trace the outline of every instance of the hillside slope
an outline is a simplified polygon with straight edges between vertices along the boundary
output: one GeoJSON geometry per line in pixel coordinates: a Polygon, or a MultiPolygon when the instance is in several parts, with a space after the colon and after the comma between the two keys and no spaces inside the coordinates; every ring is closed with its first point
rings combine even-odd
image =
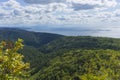
{"type": "MultiPolygon", "coordinates": [[[[99,57],[102,54],[102,56],[106,59],[101,58],[102,59],[107,61],[108,57],[105,56],[110,55],[107,53],[112,53],[112,54],[111,56],[115,56],[113,54],[118,54],[120,49],[120,39],[108,38],[99,37],[81,36],[64,36],[56,34],[47,33],[43,33],[28,31],[21,29],[2,28],[0,28],[0,40],[14,41],[18,39],[18,38],[22,38],[24,41],[24,45],[25,45],[24,49],[20,51],[25,57],[24,60],[26,62],[30,62],[31,66],[31,79],[35,80],[58,80],[64,78],[63,80],[66,80],[66,78],[73,79],[71,80],[76,80],[76,77],[74,76],[78,76],[77,77],[77,80],[80,80],[78,79],[81,75],[82,77],[86,76],[84,75],[76,74],[79,72],[78,69],[78,64],[79,60],[80,60],[84,62],[88,61],[85,59],[91,60],[95,53],[97,53],[99,57]],[[90,53],[86,55],[83,55],[87,53],[90,53]],[[86,58],[81,58],[84,57],[86,58]],[[111,50],[108,50],[109,49],[111,50]],[[80,56],[81,55],[83,56],[80,56]],[[57,79],[56,78],[57,76],[57,79]]],[[[96,60],[96,57],[94,57],[93,60],[96,60]]],[[[100,63],[95,63],[96,65],[100,63]]],[[[110,64],[111,66],[113,65],[111,64],[110,64]]],[[[112,66],[115,67],[117,66],[112,66]]],[[[118,79],[113,79],[116,80],[118,79]]],[[[117,76],[116,74],[115,76],[117,76]]],[[[96,77],[98,77],[97,75],[96,77]]]]}
{"type": "Polygon", "coordinates": [[[62,37],[49,43],[46,45],[40,48],[39,47],[40,51],[42,51],[44,53],[54,53],[52,52],[60,50],[64,50],[69,49],[67,50],[74,49],[107,49],[120,50],[120,39],[109,38],[101,37],[97,37],[83,36],[78,36],[74,37],[76,36],[72,36],[68,37],[70,36],[64,36],[66,37],[62,37]]]}
{"type": "Polygon", "coordinates": [[[10,40],[15,41],[19,38],[23,39],[24,40],[24,44],[28,46],[39,47],[48,43],[54,40],[60,38],[58,37],[62,37],[62,35],[47,33],[43,33],[37,32],[27,31],[23,29],[13,28],[0,28],[0,40],[10,40]]]}
{"type": "Polygon", "coordinates": [[[24,45],[25,45],[23,49],[24,50],[19,51],[25,56],[24,61],[29,62],[31,63],[31,67],[33,68],[37,67],[41,66],[40,67],[44,65],[45,61],[47,60],[45,56],[47,55],[45,55],[38,50],[38,47],[42,46],[51,42],[52,41],[61,37],[63,37],[62,35],[47,33],[43,33],[37,32],[27,31],[23,29],[15,28],[0,28],[0,41],[4,40],[11,41],[15,41],[19,38],[23,39],[24,41],[24,45]]]}
{"type": "Polygon", "coordinates": [[[120,52],[112,50],[71,50],[70,52],[64,53],[60,56],[58,56],[54,58],[48,62],[47,66],[43,67],[40,71],[33,76],[32,75],[31,80],[119,80],[120,78],[120,70],[119,66],[120,58],[119,60],[120,54],[120,52]]]}

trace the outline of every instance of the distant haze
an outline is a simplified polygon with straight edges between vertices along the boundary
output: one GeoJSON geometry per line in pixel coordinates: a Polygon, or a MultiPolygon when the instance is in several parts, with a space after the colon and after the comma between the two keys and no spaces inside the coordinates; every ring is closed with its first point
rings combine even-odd
{"type": "Polygon", "coordinates": [[[84,29],[86,28],[43,28],[45,27],[41,28],[37,27],[34,27],[26,29],[30,31],[41,32],[53,33],[60,34],[70,36],[94,36],[103,37],[107,37],[120,38],[120,28],[110,27],[112,28],[104,28],[98,29],[88,28],[84,29]]]}
{"type": "Polygon", "coordinates": [[[120,37],[120,0],[0,0],[0,27],[5,27],[3,26],[9,27],[13,27],[13,26],[17,27],[32,28],[28,30],[31,30],[41,32],[47,32],[60,34],[69,35],[75,35],[73,36],[85,35],[101,36],[110,37],[120,37]]]}

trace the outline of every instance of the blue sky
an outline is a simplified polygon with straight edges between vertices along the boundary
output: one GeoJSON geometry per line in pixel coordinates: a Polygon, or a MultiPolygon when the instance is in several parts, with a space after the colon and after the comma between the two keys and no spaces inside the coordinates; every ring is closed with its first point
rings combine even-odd
{"type": "MultiPolygon", "coordinates": [[[[28,27],[36,29],[37,27],[38,31],[41,31],[54,32],[58,33],[67,34],[72,33],[73,35],[72,31],[76,34],[81,34],[79,33],[82,29],[84,32],[87,31],[89,32],[84,34],[89,34],[90,31],[95,31],[93,32],[95,33],[91,32],[91,35],[96,34],[96,32],[98,32],[102,34],[101,32],[106,31],[111,31],[115,29],[119,30],[118,32],[120,32],[120,2],[119,0],[0,0],[0,27],[28,27]]],[[[112,31],[110,35],[109,33],[108,35],[112,36],[112,31]]],[[[118,35],[117,34],[113,35],[114,36],[118,35]]]]}

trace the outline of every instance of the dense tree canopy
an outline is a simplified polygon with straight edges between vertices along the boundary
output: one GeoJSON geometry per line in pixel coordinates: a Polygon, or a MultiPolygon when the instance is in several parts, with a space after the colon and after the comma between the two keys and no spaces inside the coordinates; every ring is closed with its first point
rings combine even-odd
{"type": "Polygon", "coordinates": [[[27,67],[28,69],[29,64],[25,63],[28,62],[31,64],[30,69],[30,79],[24,79],[27,80],[119,80],[120,78],[120,69],[119,71],[120,65],[119,67],[120,61],[119,62],[120,56],[119,58],[120,50],[120,39],[109,38],[101,37],[80,36],[64,36],[55,34],[43,33],[28,31],[20,29],[1,29],[0,27],[0,41],[4,40],[8,40],[7,41],[3,41],[0,45],[0,73],[1,80],[10,79],[15,80],[13,79],[18,79],[23,80],[22,76],[27,76],[25,75],[27,67]],[[19,38],[20,38],[24,39],[24,47],[22,50],[18,50],[23,47],[22,43],[22,40],[20,39],[15,43],[12,43],[18,39],[19,38]],[[24,54],[25,58],[22,58],[24,54]],[[21,67],[25,66],[24,67],[24,68],[21,67]]]}
{"type": "Polygon", "coordinates": [[[119,80],[120,78],[120,53],[116,51],[110,50],[75,50],[73,51],[72,51],[65,53],[64,54],[53,59],[47,64],[49,65],[45,67],[37,74],[35,74],[39,76],[38,77],[33,79],[34,80],[119,80]]]}
{"type": "Polygon", "coordinates": [[[23,43],[22,45],[23,40],[21,39],[17,39],[19,40],[14,43],[9,41],[2,41],[0,44],[0,80],[21,80],[21,75],[22,77],[25,76],[29,75],[27,73],[29,72],[25,72],[27,71],[25,70],[29,68],[29,63],[25,63],[23,62],[23,58],[24,56],[19,53],[18,54],[18,50],[23,48],[23,43]]]}

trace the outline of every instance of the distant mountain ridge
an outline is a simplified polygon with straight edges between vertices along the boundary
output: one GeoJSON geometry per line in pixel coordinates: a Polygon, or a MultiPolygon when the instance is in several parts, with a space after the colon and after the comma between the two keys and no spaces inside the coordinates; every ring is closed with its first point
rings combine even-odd
{"type": "Polygon", "coordinates": [[[64,37],[61,35],[56,34],[48,33],[35,32],[24,30],[26,29],[18,28],[7,28],[1,27],[0,30],[0,40],[13,40],[14,41],[18,39],[18,38],[22,38],[23,39],[25,44],[30,46],[39,47],[52,41],[60,37],[64,37]]]}
{"type": "Polygon", "coordinates": [[[1,27],[0,30],[0,41],[4,40],[11,41],[15,41],[19,38],[23,39],[24,41],[23,45],[24,43],[25,47],[24,45],[23,51],[22,49],[21,52],[25,57],[25,59],[23,59],[27,62],[30,62],[31,63],[31,67],[38,67],[40,64],[40,66],[44,65],[45,61],[47,60],[44,54],[40,53],[42,52],[38,50],[38,48],[44,46],[42,45],[46,45],[51,42],[59,38],[64,37],[63,35],[54,34],[50,33],[46,33],[38,32],[28,31],[24,28],[17,28],[1,27]]]}
{"type": "MultiPolygon", "coordinates": [[[[91,53],[90,56],[93,54],[97,53],[96,52],[101,55],[101,53],[104,53],[104,55],[107,53],[113,53],[113,54],[117,52],[118,54],[120,51],[120,39],[111,38],[101,37],[82,36],[65,36],[56,34],[48,33],[35,32],[31,31],[27,31],[26,29],[18,28],[0,28],[0,41],[5,40],[15,41],[19,38],[22,38],[24,41],[24,48],[19,52],[25,56],[24,61],[26,62],[30,62],[31,68],[31,72],[30,70],[31,76],[30,80],[62,80],[64,79],[57,79],[55,77],[59,78],[59,76],[64,76],[62,77],[65,78],[65,74],[67,74],[68,77],[70,77],[69,75],[70,71],[73,71],[72,78],[76,78],[76,75],[74,75],[78,69],[76,66],[79,64],[77,62],[79,62],[79,58],[82,53],[81,52],[83,52],[83,56],[86,52],[86,49],[88,53],[91,53]],[[75,52],[78,50],[79,52],[75,52]],[[70,63],[67,62],[70,61],[70,63]],[[76,62],[75,61],[73,60],[76,60],[76,62]],[[52,71],[53,73],[50,72],[52,71]],[[72,54],[71,52],[72,50],[72,54]],[[66,71],[67,69],[67,73],[66,71]],[[55,79],[53,79],[54,77],[55,79]],[[62,72],[62,75],[61,74],[62,72]],[[52,79],[49,79],[50,78],[52,79]]],[[[84,62],[84,58],[81,58],[81,59],[80,63],[83,60],[84,62]]],[[[72,80],[76,80],[76,79],[70,79],[72,80]]],[[[64,80],[69,80],[67,79],[69,78],[65,79],[64,80]]],[[[89,59],[87,58],[85,58],[85,59],[89,59]]],[[[78,78],[77,80],[80,80],[78,78]]],[[[89,55],[87,56],[89,57],[89,55]]]]}

